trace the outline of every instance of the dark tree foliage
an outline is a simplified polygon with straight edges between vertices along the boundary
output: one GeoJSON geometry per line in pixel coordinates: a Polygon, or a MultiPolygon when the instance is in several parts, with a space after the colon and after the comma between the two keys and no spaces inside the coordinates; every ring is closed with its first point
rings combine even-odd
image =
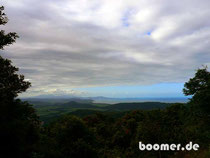
{"type": "Polygon", "coordinates": [[[24,76],[22,75],[17,74],[18,70],[19,69],[12,65],[11,66],[11,61],[7,59],[5,59],[0,56],[0,92],[0,100],[4,99],[8,100],[12,100],[19,95],[17,94],[26,91],[30,86],[31,85],[30,82],[24,81],[24,76]]]}
{"type": "MultiPolygon", "coordinates": [[[[11,65],[11,61],[7,59],[5,59],[0,56],[0,100],[6,99],[7,100],[11,100],[17,97],[18,93],[24,92],[25,91],[30,87],[30,83],[25,81],[24,80],[24,76],[22,75],[17,74],[18,68],[14,67],[16,66],[11,65]]],[[[15,42],[16,38],[18,38],[17,34],[13,32],[7,33],[6,35],[4,30],[1,30],[0,33],[0,49],[2,49],[6,46],[11,44],[15,42]]],[[[8,21],[8,19],[3,11],[4,11],[4,6],[0,7],[0,25],[5,25],[8,21]]]]}
{"type": "Polygon", "coordinates": [[[207,67],[202,68],[204,69],[198,69],[194,77],[189,80],[189,81],[185,83],[183,91],[185,95],[192,95],[192,98],[190,102],[191,105],[196,108],[197,111],[201,110],[200,111],[200,115],[204,115],[203,114],[210,116],[210,72],[207,71],[207,67]]]}
{"type": "Polygon", "coordinates": [[[0,101],[0,147],[1,145],[0,152],[0,157],[10,158],[15,157],[20,158],[18,157],[22,157],[26,158],[31,157],[33,150],[34,152],[35,145],[39,137],[39,123],[38,118],[33,107],[26,102],[22,102],[18,99],[15,99],[17,100],[7,102],[3,101],[4,102],[0,101]]]}
{"type": "Polygon", "coordinates": [[[45,158],[55,158],[88,157],[111,158],[166,158],[179,158],[181,157],[186,158],[190,157],[191,158],[209,158],[210,154],[208,150],[209,144],[206,144],[201,136],[208,131],[199,131],[200,125],[194,122],[188,122],[194,120],[189,114],[189,107],[184,104],[176,103],[165,109],[153,110],[146,111],[142,110],[137,110],[128,112],[123,116],[116,118],[113,114],[113,116],[100,113],[92,114],[81,119],[68,115],[60,118],[46,127],[42,136],[42,140],[40,145],[39,156],[45,158]],[[174,144],[172,143],[185,145],[191,141],[200,145],[199,152],[167,151],[140,151],[138,147],[139,140],[144,143],[157,144],[165,143],[174,144]]]}
{"type": "Polygon", "coordinates": [[[202,144],[205,144],[202,146],[208,146],[210,143],[210,73],[207,69],[207,67],[203,67],[205,68],[199,69],[197,70],[194,77],[189,79],[189,81],[185,83],[183,91],[185,95],[192,95],[192,97],[188,103],[188,104],[190,108],[190,112],[191,118],[190,117],[191,122],[188,122],[188,130],[190,134],[191,132],[192,139],[193,139],[202,144]]]}
{"type": "MultiPolygon", "coordinates": [[[[11,64],[11,61],[0,56],[0,157],[5,158],[12,158],[16,157],[26,158],[31,157],[32,153],[35,148],[35,143],[37,142],[39,134],[38,132],[40,123],[33,107],[26,102],[22,102],[22,101],[16,98],[18,94],[25,91],[30,87],[30,83],[24,80],[24,76],[18,74],[18,68],[17,68],[11,64]]],[[[18,37],[16,33],[10,33],[6,34],[4,30],[0,30],[0,50],[16,41],[14,40],[18,37]]],[[[5,25],[8,21],[7,17],[3,11],[5,7],[0,7],[0,25],[5,25]]]]}
{"type": "Polygon", "coordinates": [[[84,158],[82,157],[89,158],[94,158],[98,157],[95,148],[96,144],[94,135],[93,134],[81,119],[78,118],[73,116],[64,116],[54,123],[45,131],[48,136],[49,137],[43,137],[42,141],[43,145],[41,148],[41,153],[40,155],[46,158],[84,158]]]}
{"type": "MultiPolygon", "coordinates": [[[[1,49],[5,48],[3,47],[9,45],[15,42],[15,41],[18,37],[18,36],[15,32],[11,32],[7,34],[6,34],[4,30],[1,30],[0,33],[0,49],[1,49]]],[[[4,25],[8,22],[8,18],[7,18],[5,13],[2,11],[4,11],[4,7],[2,5],[0,8],[0,25],[4,25]]]]}

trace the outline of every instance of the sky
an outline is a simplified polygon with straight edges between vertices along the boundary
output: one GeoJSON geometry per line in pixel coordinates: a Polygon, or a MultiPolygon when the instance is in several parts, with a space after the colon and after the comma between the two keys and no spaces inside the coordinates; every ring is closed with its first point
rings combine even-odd
{"type": "Polygon", "coordinates": [[[210,0],[184,0],[180,1],[174,0],[61,0],[2,0],[0,4],[5,6],[5,11],[9,19],[9,23],[1,28],[9,32],[17,32],[20,37],[13,45],[0,52],[0,55],[13,61],[13,64],[20,68],[20,73],[24,74],[27,81],[32,82],[32,87],[25,93],[20,95],[23,97],[28,97],[44,95],[95,96],[118,97],[179,97],[183,96],[182,89],[185,82],[194,75],[196,69],[205,65],[210,65],[210,0]]]}

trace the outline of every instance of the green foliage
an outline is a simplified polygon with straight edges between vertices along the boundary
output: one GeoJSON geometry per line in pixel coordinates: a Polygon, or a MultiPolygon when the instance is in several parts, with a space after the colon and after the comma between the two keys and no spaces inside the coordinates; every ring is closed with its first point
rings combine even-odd
{"type": "Polygon", "coordinates": [[[207,67],[202,68],[204,69],[198,69],[194,77],[189,80],[189,81],[185,83],[183,91],[185,95],[193,95],[192,100],[191,98],[190,104],[195,108],[197,112],[200,110],[201,115],[205,114],[209,116],[210,114],[210,72],[207,71],[207,67]]]}
{"type": "Polygon", "coordinates": [[[187,95],[195,95],[199,93],[203,93],[201,92],[207,89],[209,89],[210,79],[210,72],[207,71],[207,67],[202,68],[204,69],[198,69],[193,78],[190,78],[190,80],[184,84],[185,88],[183,90],[184,94],[187,95]]]}
{"type": "Polygon", "coordinates": [[[49,126],[45,132],[45,133],[48,137],[44,139],[43,140],[43,145],[41,148],[43,157],[50,158],[67,158],[71,157],[78,158],[84,157],[91,158],[97,157],[97,154],[95,148],[95,141],[94,136],[81,119],[78,118],[73,116],[64,116],[54,123],[49,126]],[[49,144],[45,143],[49,141],[49,144]]]}
{"type": "Polygon", "coordinates": [[[139,110],[137,109],[142,110],[146,110],[159,109],[163,109],[170,105],[169,103],[153,102],[146,102],[140,103],[136,102],[138,103],[120,103],[111,105],[104,107],[103,108],[107,110],[139,110]]]}
{"type": "Polygon", "coordinates": [[[122,116],[122,112],[123,113],[130,110],[135,110],[139,109],[142,110],[163,109],[171,105],[172,104],[167,103],[153,102],[133,103],[129,103],[111,104],[102,105],[99,103],[88,103],[78,102],[72,101],[64,103],[60,101],[60,103],[57,103],[59,102],[53,104],[51,100],[51,102],[46,100],[32,101],[28,101],[36,105],[34,106],[37,110],[37,112],[40,117],[40,119],[46,123],[50,122],[55,119],[64,114],[66,114],[70,113],[77,116],[82,117],[88,114],[100,112],[105,112],[109,116],[112,112],[115,116],[112,117],[119,117],[116,115],[122,116]]]}
{"type": "Polygon", "coordinates": [[[0,56],[0,99],[3,100],[1,99],[11,100],[17,97],[18,93],[24,92],[25,90],[29,88],[31,84],[29,82],[25,81],[24,80],[24,76],[22,75],[17,74],[18,68],[14,67],[16,66],[11,65],[11,61],[7,59],[5,59],[0,56]]]}
{"type": "Polygon", "coordinates": [[[188,104],[191,109],[190,108],[191,115],[191,119],[192,121],[187,125],[193,128],[189,128],[190,130],[194,129],[193,132],[197,134],[194,134],[194,138],[197,138],[197,140],[203,143],[208,144],[210,143],[210,116],[210,72],[208,72],[207,67],[203,67],[205,68],[199,69],[197,71],[194,77],[189,80],[189,81],[185,83],[185,87],[183,91],[184,91],[185,95],[192,95],[192,98],[188,104]],[[198,136],[199,133],[199,138],[198,136]]]}
{"type": "Polygon", "coordinates": [[[8,18],[7,18],[5,13],[3,12],[4,8],[2,5],[0,8],[0,25],[4,25],[8,22],[8,18]]]}

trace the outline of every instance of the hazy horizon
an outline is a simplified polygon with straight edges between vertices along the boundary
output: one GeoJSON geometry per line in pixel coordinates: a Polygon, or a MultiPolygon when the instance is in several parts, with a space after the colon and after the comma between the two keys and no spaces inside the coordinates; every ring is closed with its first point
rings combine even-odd
{"type": "Polygon", "coordinates": [[[126,103],[136,103],[153,102],[171,103],[186,103],[189,101],[189,97],[177,97],[159,98],[151,98],[147,97],[143,98],[116,98],[98,97],[81,97],[77,98],[71,97],[46,97],[41,96],[41,97],[24,98],[20,98],[26,101],[32,102],[33,105],[35,100],[36,103],[36,101],[46,103],[50,102],[57,103],[63,103],[74,102],[78,102],[82,101],[88,103],[102,103],[109,104],[126,103]]]}

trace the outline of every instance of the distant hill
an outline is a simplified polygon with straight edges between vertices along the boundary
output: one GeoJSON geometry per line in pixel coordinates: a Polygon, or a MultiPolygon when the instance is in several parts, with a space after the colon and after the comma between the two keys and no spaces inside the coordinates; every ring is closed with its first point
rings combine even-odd
{"type": "Polygon", "coordinates": [[[57,101],[50,100],[35,99],[28,101],[32,104],[34,104],[34,108],[36,109],[39,116],[42,121],[49,122],[54,119],[55,119],[64,114],[72,114],[80,116],[84,116],[90,114],[88,113],[102,112],[110,112],[108,113],[117,112],[124,112],[132,110],[146,110],[159,109],[163,109],[171,105],[170,103],[154,102],[143,102],[125,103],[111,104],[91,103],[90,101],[78,102],[79,100],[74,101],[64,100],[55,100],[57,101]]]}
{"type": "Polygon", "coordinates": [[[110,98],[101,96],[95,97],[81,97],[63,96],[58,96],[44,95],[42,96],[38,96],[30,98],[21,98],[22,100],[27,101],[28,101],[33,104],[35,103],[35,104],[43,102],[48,103],[66,103],[71,101],[75,101],[81,103],[102,103],[108,104],[127,103],[132,103],[141,102],[139,103],[146,102],[154,102],[173,103],[186,103],[189,99],[189,97],[174,97],[156,98],[149,98],[145,97],[137,98],[110,98]]]}
{"type": "Polygon", "coordinates": [[[83,98],[23,98],[20,100],[27,101],[32,104],[35,105],[55,105],[60,104],[67,103],[72,101],[80,103],[85,103],[92,104],[93,102],[93,100],[88,98],[87,99],[83,98]]]}
{"type": "Polygon", "coordinates": [[[85,103],[81,103],[74,101],[70,101],[70,102],[62,104],[59,106],[62,108],[66,107],[71,108],[86,108],[87,109],[91,108],[94,109],[92,108],[97,109],[100,107],[96,106],[95,106],[91,104],[85,103]]]}
{"type": "Polygon", "coordinates": [[[84,109],[81,109],[68,113],[68,115],[72,115],[77,116],[82,118],[90,115],[103,114],[109,116],[111,116],[113,118],[117,118],[121,117],[129,111],[103,111],[84,109]]]}
{"type": "Polygon", "coordinates": [[[162,109],[170,105],[170,103],[152,102],[134,103],[121,103],[109,105],[102,107],[96,106],[92,104],[82,103],[81,103],[74,101],[70,101],[70,102],[62,104],[60,106],[62,109],[66,107],[70,108],[85,109],[100,109],[112,111],[113,110],[121,110],[119,111],[128,110],[145,110],[158,109],[162,109]]]}
{"type": "Polygon", "coordinates": [[[93,103],[93,100],[91,99],[77,98],[73,98],[69,99],[69,102],[74,101],[74,102],[83,103],[89,103],[89,104],[93,103]]]}
{"type": "Polygon", "coordinates": [[[145,102],[141,103],[120,103],[111,105],[104,107],[103,108],[107,110],[145,110],[158,109],[162,109],[168,107],[166,106],[170,106],[170,103],[153,102],[152,102],[145,102]]]}
{"type": "Polygon", "coordinates": [[[94,101],[94,103],[106,103],[110,104],[125,103],[142,102],[155,102],[172,103],[186,103],[188,101],[189,97],[173,97],[157,98],[153,97],[155,98],[150,97],[152,98],[145,97],[139,98],[115,98],[99,97],[93,97],[89,99],[95,100],[94,101]]]}

